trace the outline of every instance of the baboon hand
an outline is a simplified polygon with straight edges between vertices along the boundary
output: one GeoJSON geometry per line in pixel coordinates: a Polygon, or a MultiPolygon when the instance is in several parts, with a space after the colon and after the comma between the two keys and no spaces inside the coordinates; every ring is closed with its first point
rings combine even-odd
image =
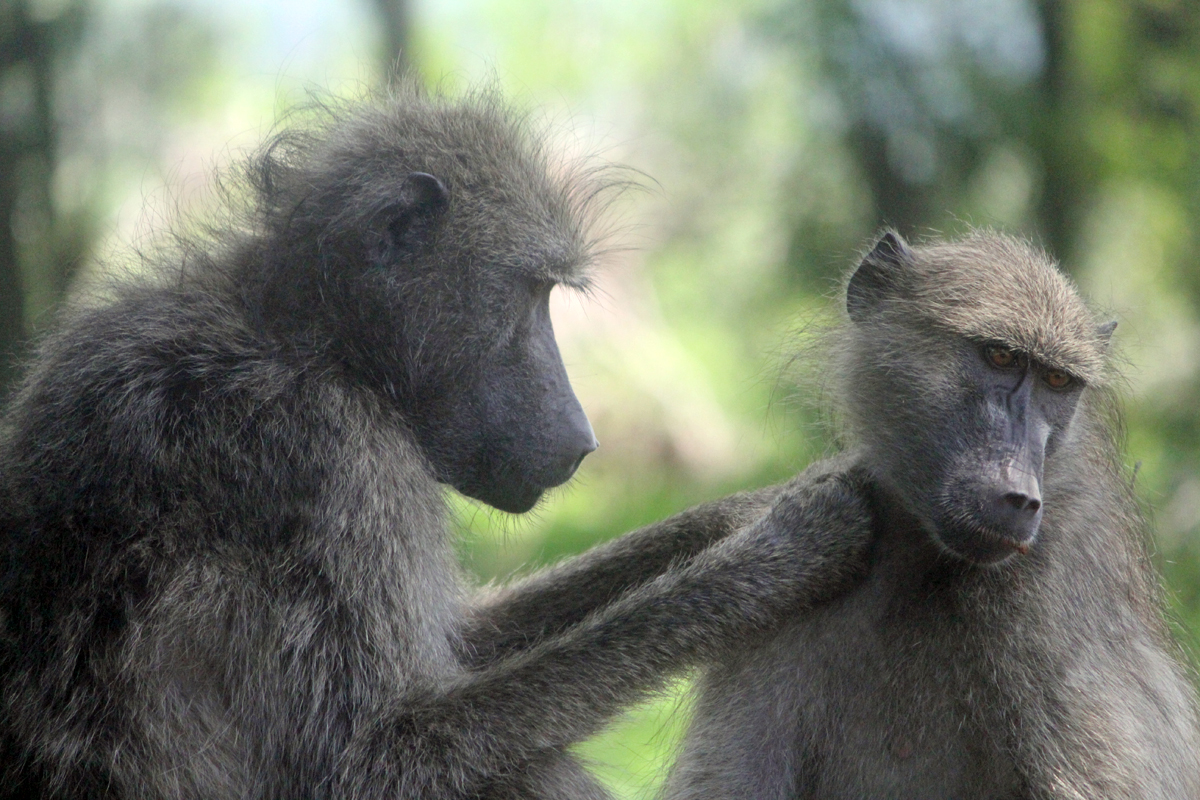
{"type": "Polygon", "coordinates": [[[819,602],[838,593],[865,574],[874,526],[865,477],[854,469],[813,475],[804,473],[786,486],[760,523],[764,534],[777,538],[793,561],[799,585],[807,588],[801,593],[808,603],[819,602]]]}

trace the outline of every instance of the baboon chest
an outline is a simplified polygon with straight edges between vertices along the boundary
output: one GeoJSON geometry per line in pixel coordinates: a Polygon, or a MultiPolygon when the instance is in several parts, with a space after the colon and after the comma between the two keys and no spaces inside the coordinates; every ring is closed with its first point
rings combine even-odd
{"type": "Polygon", "coordinates": [[[791,797],[800,800],[848,800],[860,798],[921,798],[925,800],[1014,800],[1022,796],[1021,780],[1003,741],[1003,728],[988,723],[980,709],[996,702],[981,644],[960,632],[978,627],[978,620],[955,620],[957,595],[952,589],[908,581],[906,570],[878,563],[868,578],[848,594],[801,617],[762,646],[710,674],[698,712],[690,768],[702,774],[779,775],[783,781],[755,791],[762,797],[791,797]]]}
{"type": "Polygon", "coordinates": [[[829,800],[868,797],[918,797],[930,800],[1003,800],[1020,796],[1020,778],[976,709],[988,687],[975,685],[979,673],[972,661],[969,642],[949,642],[954,626],[939,618],[938,600],[911,594],[897,598],[894,587],[871,583],[790,631],[778,652],[791,654],[791,683],[796,686],[794,746],[796,797],[829,800]]]}

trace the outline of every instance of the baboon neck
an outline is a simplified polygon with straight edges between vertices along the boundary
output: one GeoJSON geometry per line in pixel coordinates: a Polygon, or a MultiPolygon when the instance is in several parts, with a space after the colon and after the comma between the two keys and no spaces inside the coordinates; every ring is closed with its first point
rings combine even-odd
{"type": "Polygon", "coordinates": [[[910,510],[896,491],[878,479],[870,484],[871,501],[875,514],[875,554],[873,558],[873,570],[887,564],[886,571],[890,574],[915,583],[924,583],[932,577],[943,575],[947,577],[963,573],[970,566],[948,553],[938,545],[933,532],[910,510]]]}

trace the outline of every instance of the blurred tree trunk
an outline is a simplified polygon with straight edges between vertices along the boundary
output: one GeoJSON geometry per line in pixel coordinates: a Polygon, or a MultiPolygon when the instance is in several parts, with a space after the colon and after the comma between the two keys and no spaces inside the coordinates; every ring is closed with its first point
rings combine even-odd
{"type": "Polygon", "coordinates": [[[0,282],[0,397],[14,378],[14,363],[20,346],[25,341],[23,281],[17,255],[12,223],[16,204],[17,184],[15,166],[19,154],[6,134],[0,132],[0,222],[0,282]]]}
{"type": "Polygon", "coordinates": [[[408,52],[411,42],[411,34],[410,3],[406,0],[374,0],[384,25],[384,59],[389,69],[398,73],[412,68],[413,64],[408,52]]]}
{"type": "Polygon", "coordinates": [[[1063,130],[1064,104],[1071,105],[1066,70],[1066,33],[1064,29],[1065,14],[1061,0],[1039,0],[1038,9],[1042,24],[1045,53],[1045,62],[1038,88],[1040,102],[1031,144],[1037,148],[1042,162],[1042,188],[1038,211],[1039,227],[1047,249],[1065,262],[1070,263],[1067,250],[1070,237],[1070,205],[1081,198],[1071,171],[1066,165],[1069,160],[1069,135],[1063,130]]]}
{"type": "Polygon", "coordinates": [[[45,157],[50,150],[48,104],[43,100],[44,72],[48,60],[45,55],[47,39],[29,18],[25,3],[15,2],[0,10],[0,83],[4,90],[0,108],[0,395],[5,392],[14,379],[15,363],[26,340],[24,313],[25,290],[17,234],[27,173],[26,164],[32,158],[45,157]]]}
{"type": "Polygon", "coordinates": [[[40,294],[58,300],[65,292],[75,266],[86,245],[81,231],[63,231],[55,213],[52,184],[57,158],[57,145],[53,94],[56,69],[64,54],[78,46],[85,10],[81,2],[71,3],[45,19],[35,16],[36,3],[9,0],[0,5],[0,395],[6,393],[16,376],[16,367],[28,339],[26,300],[31,280],[44,289],[40,294]],[[67,248],[60,239],[72,243],[67,248]]]}

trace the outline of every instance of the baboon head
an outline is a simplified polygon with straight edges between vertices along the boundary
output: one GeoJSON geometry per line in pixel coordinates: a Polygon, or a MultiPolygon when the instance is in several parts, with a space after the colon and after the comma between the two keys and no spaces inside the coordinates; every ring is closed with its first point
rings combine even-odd
{"type": "Polygon", "coordinates": [[[852,427],[882,479],[946,550],[973,563],[991,563],[1028,550],[1036,538],[1043,515],[1045,474],[1060,446],[1070,439],[1073,418],[1084,391],[1103,376],[1106,345],[1115,324],[1097,325],[1071,284],[1042,253],[1014,238],[980,232],[958,242],[911,248],[898,234],[887,232],[865,257],[847,284],[847,308],[851,324],[844,348],[844,395],[852,427]]]}
{"type": "Polygon", "coordinates": [[[306,340],[352,380],[373,387],[397,405],[439,480],[507,512],[528,511],[546,489],[568,480],[584,456],[597,446],[591,427],[569,383],[550,322],[548,297],[556,285],[583,286],[591,253],[587,232],[587,204],[596,187],[589,176],[552,168],[538,139],[498,101],[485,96],[453,103],[408,91],[386,103],[353,111],[353,120],[338,113],[330,133],[280,135],[260,156],[257,185],[267,198],[271,270],[265,315],[287,319],[288,338],[306,340]]]}

